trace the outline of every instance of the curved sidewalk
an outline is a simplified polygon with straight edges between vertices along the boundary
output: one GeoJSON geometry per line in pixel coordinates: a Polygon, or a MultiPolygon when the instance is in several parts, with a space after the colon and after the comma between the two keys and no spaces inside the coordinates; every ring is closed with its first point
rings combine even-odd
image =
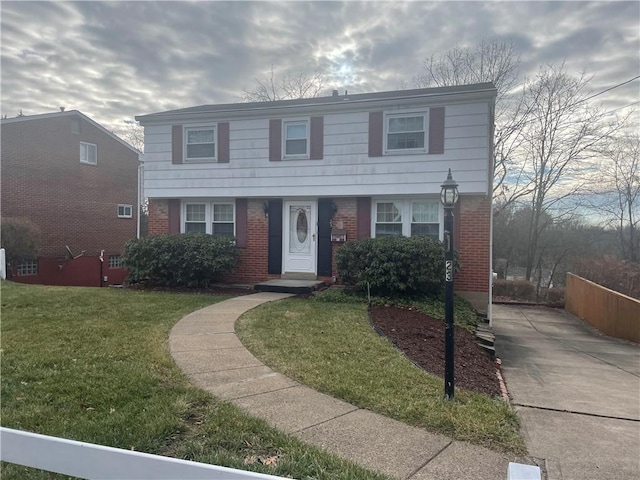
{"type": "Polygon", "coordinates": [[[234,323],[243,313],[264,303],[285,298],[292,295],[266,292],[233,298],[207,307],[186,316],[173,327],[169,340],[171,354],[180,368],[189,376],[193,383],[216,396],[230,401],[250,414],[263,418],[279,429],[294,435],[303,441],[316,445],[370,469],[401,479],[423,480],[428,479],[507,479],[508,462],[521,460],[470,444],[453,440],[357,407],[304,386],[272,370],[255,357],[244,347],[235,334],[234,323]]]}

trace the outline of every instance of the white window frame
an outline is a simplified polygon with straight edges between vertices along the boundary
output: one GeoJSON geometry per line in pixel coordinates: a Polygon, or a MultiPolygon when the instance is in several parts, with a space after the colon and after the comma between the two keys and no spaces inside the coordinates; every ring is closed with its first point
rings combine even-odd
{"type": "MultiPolygon", "coordinates": [[[[231,223],[229,222],[214,222],[214,213],[213,215],[214,205],[232,205],[233,211],[233,236],[235,239],[237,228],[237,216],[235,199],[226,199],[206,200],[192,199],[194,200],[183,201],[181,211],[181,233],[186,233],[186,228],[187,218],[186,213],[187,209],[187,205],[205,205],[205,234],[213,234],[213,223],[231,223]]],[[[203,222],[194,222],[198,224],[203,222]]]]}
{"type": "Polygon", "coordinates": [[[97,152],[97,145],[92,143],[84,142],[80,142],[80,148],[79,152],[80,158],[80,163],[91,165],[97,165],[97,159],[98,161],[97,152]],[[89,151],[92,147],[95,153],[95,157],[93,163],[89,158],[89,151]],[[85,157],[83,160],[83,146],[85,149],[85,157]]]}
{"type": "Polygon", "coordinates": [[[38,274],[38,260],[34,261],[24,262],[17,265],[16,270],[17,276],[32,276],[38,274]]]}
{"type": "Polygon", "coordinates": [[[118,268],[122,268],[122,259],[121,255],[109,255],[108,262],[108,268],[113,269],[118,268]]]}
{"type": "Polygon", "coordinates": [[[443,237],[443,232],[444,210],[438,197],[396,197],[390,198],[378,197],[372,199],[371,218],[371,237],[376,238],[376,231],[378,203],[394,203],[400,212],[402,220],[402,236],[411,237],[412,211],[412,206],[413,202],[423,202],[425,201],[438,203],[438,239],[442,241],[443,237]]]}
{"type": "Polygon", "coordinates": [[[428,111],[422,110],[412,110],[408,111],[403,111],[385,112],[384,129],[384,153],[387,155],[426,153],[428,148],[428,137],[429,127],[428,122],[429,118],[428,111]],[[423,117],[424,146],[419,148],[389,149],[388,146],[388,137],[391,132],[389,132],[389,124],[391,119],[394,118],[418,117],[419,116],[423,117]]]}
{"type": "Polygon", "coordinates": [[[218,154],[217,124],[195,124],[191,125],[183,125],[183,158],[185,163],[217,162],[218,154]],[[201,131],[204,130],[213,130],[214,156],[212,157],[204,157],[188,158],[188,143],[187,143],[189,131],[201,131]]]}
{"type": "Polygon", "coordinates": [[[283,159],[310,159],[310,118],[306,118],[298,118],[284,119],[282,123],[282,147],[283,159]],[[287,126],[291,125],[304,125],[306,133],[306,150],[304,154],[287,154],[286,145],[287,147],[287,126]]]}
{"type": "Polygon", "coordinates": [[[133,214],[133,206],[128,204],[118,204],[117,209],[117,217],[120,218],[131,218],[133,217],[132,212],[133,214]],[[121,214],[121,210],[122,208],[122,212],[121,214]],[[127,214],[127,210],[128,208],[128,212],[127,214]]]}

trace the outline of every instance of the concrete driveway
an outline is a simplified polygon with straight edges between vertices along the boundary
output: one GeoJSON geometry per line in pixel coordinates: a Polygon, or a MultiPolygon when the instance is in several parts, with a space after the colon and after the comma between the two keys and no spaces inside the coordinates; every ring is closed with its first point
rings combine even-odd
{"type": "Polygon", "coordinates": [[[502,361],[502,369],[506,384],[520,418],[530,455],[546,459],[549,480],[590,479],[640,479],[640,346],[602,335],[579,319],[561,310],[533,307],[493,305],[493,326],[496,337],[496,354],[502,361]]]}

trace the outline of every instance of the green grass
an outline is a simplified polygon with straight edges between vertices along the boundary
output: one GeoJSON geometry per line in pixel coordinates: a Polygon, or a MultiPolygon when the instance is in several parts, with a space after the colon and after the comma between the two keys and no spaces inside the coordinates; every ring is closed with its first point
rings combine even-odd
{"type": "MultiPolygon", "coordinates": [[[[168,348],[168,334],[172,326],[187,313],[227,298],[223,296],[176,294],[110,289],[31,286],[2,282],[1,296],[2,312],[1,414],[2,426],[88,442],[297,478],[340,479],[380,479],[384,478],[299,441],[192,386],[171,359],[168,348]],[[275,466],[262,465],[257,458],[279,456],[275,466]]],[[[13,465],[2,464],[2,479],[50,478],[48,473],[13,465]]]]}
{"type": "Polygon", "coordinates": [[[365,304],[350,298],[348,303],[291,298],[286,300],[266,304],[243,315],[236,325],[241,340],[252,352],[273,368],[307,385],[353,404],[426,429],[497,450],[523,454],[525,449],[516,414],[502,400],[475,393],[457,389],[454,403],[443,400],[443,379],[429,375],[415,366],[393,347],[391,343],[374,332],[369,323],[365,304]]]}

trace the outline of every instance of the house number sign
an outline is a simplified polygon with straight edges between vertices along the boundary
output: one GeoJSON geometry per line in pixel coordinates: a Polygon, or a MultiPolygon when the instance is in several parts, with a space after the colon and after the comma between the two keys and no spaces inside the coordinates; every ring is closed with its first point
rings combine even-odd
{"type": "Polygon", "coordinates": [[[447,259],[446,263],[446,267],[445,278],[446,282],[452,282],[453,268],[453,262],[447,259]]]}

